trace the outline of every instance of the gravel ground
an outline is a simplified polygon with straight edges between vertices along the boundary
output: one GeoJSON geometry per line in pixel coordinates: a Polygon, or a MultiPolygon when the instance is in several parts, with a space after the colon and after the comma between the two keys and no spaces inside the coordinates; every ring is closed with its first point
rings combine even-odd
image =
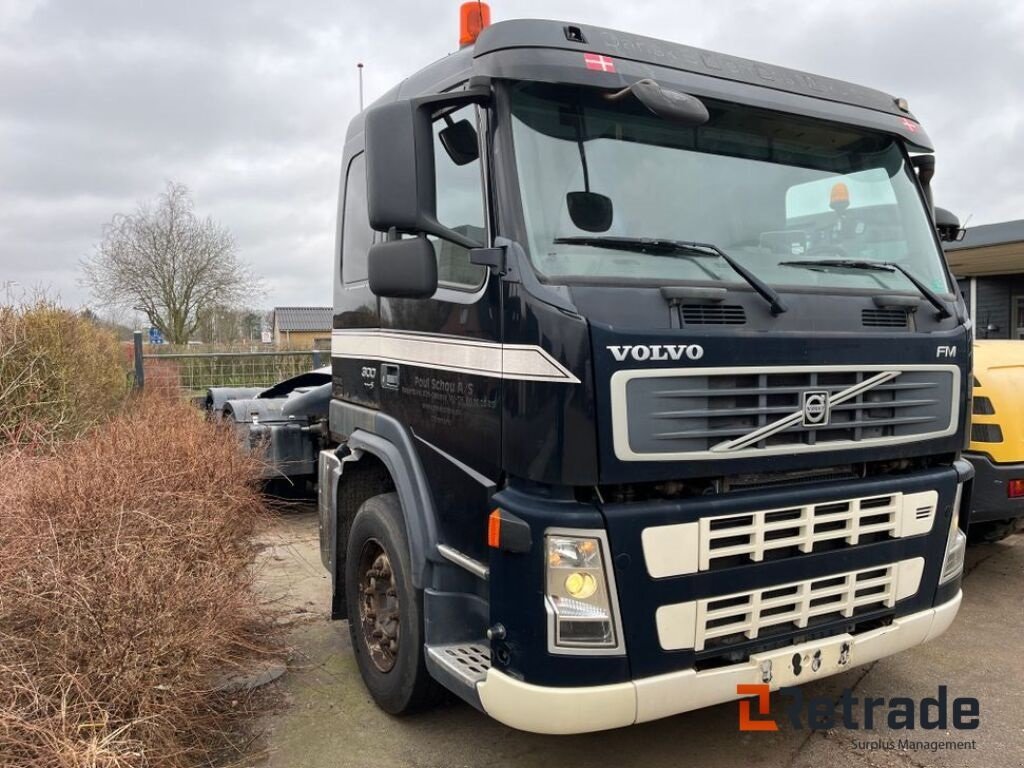
{"type": "MultiPolygon", "coordinates": [[[[844,768],[856,766],[968,766],[980,768],[1024,767],[1024,611],[1020,592],[1024,584],[1024,536],[969,549],[963,606],[952,628],[937,641],[805,687],[807,694],[837,696],[846,687],[856,696],[934,696],[940,683],[947,685],[951,696],[973,696],[981,701],[980,727],[973,731],[917,731],[908,738],[924,741],[974,741],[975,750],[935,750],[926,745],[899,745],[906,732],[847,730],[841,726],[828,731],[794,730],[784,723],[776,733],[739,733],[735,702],[616,731],[573,737],[544,736],[515,732],[456,700],[413,717],[395,718],[377,710],[363,686],[351,653],[346,622],[328,622],[329,580],[319,560],[315,511],[301,505],[282,515],[266,538],[260,577],[266,596],[283,608],[292,654],[289,672],[274,684],[281,695],[281,707],[264,722],[265,768],[388,768],[392,766],[441,767],[605,765],[673,766],[776,766],[844,768]]],[[[773,711],[782,708],[773,696],[773,711]]]]}

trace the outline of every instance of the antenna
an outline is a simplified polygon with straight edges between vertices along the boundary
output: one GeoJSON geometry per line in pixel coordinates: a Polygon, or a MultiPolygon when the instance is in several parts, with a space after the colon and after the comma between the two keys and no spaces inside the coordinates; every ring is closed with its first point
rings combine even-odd
{"type": "Polygon", "coordinates": [[[363,68],[364,66],[362,62],[357,62],[359,92],[359,109],[361,113],[363,110],[363,68]]]}

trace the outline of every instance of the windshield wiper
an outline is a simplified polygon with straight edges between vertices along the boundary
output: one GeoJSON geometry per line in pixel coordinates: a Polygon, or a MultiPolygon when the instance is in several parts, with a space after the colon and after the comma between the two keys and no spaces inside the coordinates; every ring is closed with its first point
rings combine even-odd
{"type": "Polygon", "coordinates": [[[950,317],[951,313],[942,300],[937,294],[900,264],[893,262],[878,262],[849,259],[823,259],[821,260],[799,260],[779,262],[779,266],[786,266],[804,268],[813,270],[846,269],[867,271],[898,272],[914,285],[925,299],[935,307],[941,320],[950,317]]]}
{"type": "Polygon", "coordinates": [[[749,284],[751,288],[768,302],[773,316],[787,311],[787,307],[775,290],[728,254],[713,244],[653,238],[612,237],[592,236],[555,237],[554,244],[581,245],[662,256],[676,257],[681,255],[720,258],[749,284]]]}

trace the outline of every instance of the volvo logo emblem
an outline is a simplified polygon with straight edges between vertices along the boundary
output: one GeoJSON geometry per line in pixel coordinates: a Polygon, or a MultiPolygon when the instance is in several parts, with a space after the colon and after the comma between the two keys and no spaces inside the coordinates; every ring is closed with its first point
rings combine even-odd
{"type": "Polygon", "coordinates": [[[827,390],[813,390],[802,393],[801,408],[803,426],[810,427],[828,425],[830,412],[830,396],[827,390]]]}

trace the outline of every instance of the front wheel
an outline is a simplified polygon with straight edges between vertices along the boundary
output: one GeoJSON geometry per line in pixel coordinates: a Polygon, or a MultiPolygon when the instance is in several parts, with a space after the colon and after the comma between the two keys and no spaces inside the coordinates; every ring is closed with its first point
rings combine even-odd
{"type": "Polygon", "coordinates": [[[422,595],[412,584],[409,548],[401,507],[395,492],[369,498],[358,510],[348,536],[346,564],[346,596],[352,645],[362,678],[377,705],[391,714],[401,714],[425,705],[437,695],[437,685],[430,677],[425,665],[423,647],[422,595]]]}

